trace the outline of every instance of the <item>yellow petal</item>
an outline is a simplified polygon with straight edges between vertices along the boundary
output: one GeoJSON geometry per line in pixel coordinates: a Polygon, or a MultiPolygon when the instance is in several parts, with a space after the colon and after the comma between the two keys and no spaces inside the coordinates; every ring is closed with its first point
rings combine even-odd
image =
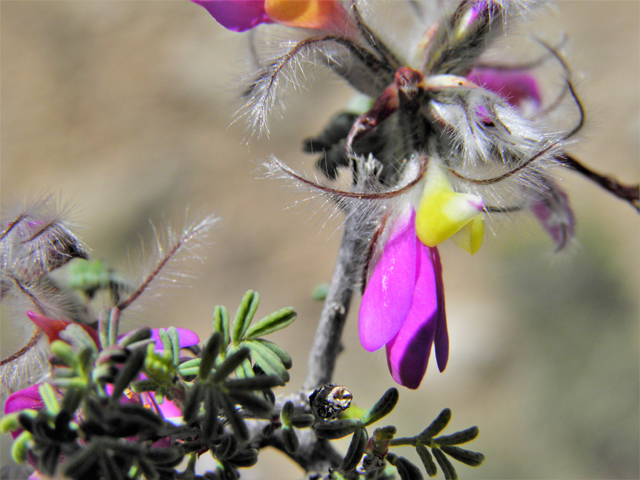
{"type": "Polygon", "coordinates": [[[336,0],[265,0],[265,10],[268,16],[274,21],[280,24],[295,27],[319,29],[330,29],[346,22],[347,18],[347,13],[343,6],[336,0]]]}
{"type": "Polygon", "coordinates": [[[450,238],[454,243],[465,250],[473,256],[479,249],[482,244],[483,236],[483,221],[481,216],[478,216],[468,223],[450,238]]]}
{"type": "Polygon", "coordinates": [[[479,218],[480,224],[470,227],[474,234],[469,236],[474,240],[469,242],[470,250],[479,248],[482,239],[481,216],[484,203],[480,197],[474,195],[454,192],[448,179],[443,170],[433,161],[429,166],[422,198],[417,212],[416,223],[416,232],[422,243],[430,247],[434,247],[452,236],[475,218],[479,218]]]}

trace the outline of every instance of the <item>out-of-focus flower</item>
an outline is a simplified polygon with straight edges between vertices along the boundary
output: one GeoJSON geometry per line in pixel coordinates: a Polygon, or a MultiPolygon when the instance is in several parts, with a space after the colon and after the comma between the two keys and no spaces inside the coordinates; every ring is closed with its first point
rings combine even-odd
{"type": "Polygon", "coordinates": [[[413,389],[418,387],[426,371],[432,346],[435,340],[436,358],[440,372],[446,368],[449,349],[441,265],[437,248],[425,246],[416,235],[416,214],[412,208],[409,213],[398,218],[392,227],[391,234],[364,293],[359,316],[359,328],[361,343],[366,350],[373,351],[385,345],[390,372],[397,383],[413,389]]]}
{"type": "Polygon", "coordinates": [[[336,0],[192,0],[196,3],[204,7],[221,25],[230,30],[240,32],[248,30],[264,23],[276,23],[293,27],[327,30],[335,29],[348,24],[348,16],[344,7],[336,0]]]}

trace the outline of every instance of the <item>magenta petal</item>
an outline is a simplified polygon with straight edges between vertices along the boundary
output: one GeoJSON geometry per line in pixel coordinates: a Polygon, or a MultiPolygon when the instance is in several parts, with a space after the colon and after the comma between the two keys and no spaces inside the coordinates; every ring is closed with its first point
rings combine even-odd
{"type": "Polygon", "coordinates": [[[40,384],[36,384],[13,393],[6,400],[4,406],[4,413],[8,414],[25,409],[32,409],[37,410],[44,409],[45,405],[39,391],[40,384]]]}
{"type": "Polygon", "coordinates": [[[449,354],[449,343],[448,330],[446,316],[444,289],[442,266],[439,253],[436,247],[429,248],[433,266],[436,283],[438,311],[436,326],[435,341],[435,349],[436,359],[439,371],[442,372],[445,370],[448,360],[449,354]]]}
{"type": "Polygon", "coordinates": [[[202,6],[223,26],[229,30],[239,32],[245,31],[253,28],[262,23],[272,23],[265,11],[265,0],[192,0],[196,3],[202,6]]]}
{"type": "Polygon", "coordinates": [[[396,337],[387,344],[387,356],[389,369],[395,381],[401,385],[414,389],[418,388],[426,371],[433,342],[437,334],[438,322],[440,318],[439,297],[437,277],[430,249],[418,241],[417,248],[418,277],[416,282],[412,305],[402,326],[396,337]]]}
{"type": "MultiPolygon", "coordinates": [[[[4,411],[5,415],[15,412],[21,411],[25,409],[41,410],[46,408],[39,391],[40,384],[36,384],[13,393],[6,400],[4,406],[4,411]]],[[[21,428],[10,433],[14,439],[18,437],[23,430],[21,428]]]]}
{"type": "Polygon", "coordinates": [[[474,68],[467,77],[467,78],[476,84],[501,96],[513,106],[518,107],[525,101],[532,101],[537,108],[541,102],[541,98],[537,83],[534,77],[519,70],[503,70],[487,68],[474,68]]]}
{"type": "Polygon", "coordinates": [[[396,336],[411,306],[416,279],[416,251],[415,212],[412,208],[410,215],[405,215],[397,219],[393,226],[391,237],[384,247],[383,252],[365,289],[359,313],[359,335],[362,346],[368,351],[374,351],[380,348],[396,336]]]}
{"type": "Polygon", "coordinates": [[[556,252],[562,250],[569,244],[575,233],[575,217],[571,208],[567,194],[554,182],[549,179],[546,179],[548,189],[531,204],[530,208],[536,217],[555,242],[557,246],[556,252]]]}
{"type": "MultiPolygon", "coordinates": [[[[176,328],[179,338],[179,344],[180,348],[184,348],[192,346],[199,344],[199,338],[197,334],[187,329],[181,328],[176,328]]],[[[151,329],[152,334],[151,338],[156,341],[155,348],[161,351],[164,347],[160,339],[159,329],[151,329]]]]}

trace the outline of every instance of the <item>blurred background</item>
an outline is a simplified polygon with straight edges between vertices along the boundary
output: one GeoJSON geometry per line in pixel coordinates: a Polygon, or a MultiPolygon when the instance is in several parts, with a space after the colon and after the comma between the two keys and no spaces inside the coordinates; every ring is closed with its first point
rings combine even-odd
{"type": "MultiPolygon", "coordinates": [[[[313,287],[330,279],[340,235],[339,222],[278,181],[261,178],[258,167],[272,153],[296,168],[309,167],[313,159],[301,153],[301,140],[317,133],[350,96],[350,89],[319,68],[309,76],[305,92],[289,91],[283,118],[271,118],[271,137],[243,143],[244,123],[229,124],[237,109],[248,36],[225,31],[202,9],[186,1],[1,1],[0,6],[1,50],[0,83],[1,189],[3,206],[48,192],[78,206],[73,217],[93,255],[124,271],[135,271],[142,242],[148,247],[153,237],[151,224],[183,226],[186,211],[218,214],[222,219],[200,262],[183,262],[178,268],[195,277],[163,292],[162,298],[149,298],[126,316],[127,325],[184,326],[208,336],[214,305],[224,304],[233,312],[247,288],[259,291],[262,301],[258,316],[292,304],[300,314],[292,327],[271,337],[293,355],[292,381],[286,391],[293,391],[305,377],[306,357],[322,305],[311,297],[313,287]]],[[[451,346],[449,366],[443,375],[432,365],[418,391],[402,389],[398,409],[388,419],[405,436],[416,434],[446,406],[454,410],[450,431],[478,424],[482,435],[470,447],[487,455],[486,463],[476,470],[460,465],[460,478],[503,479],[639,479],[640,340],[639,335],[639,218],[632,208],[573,173],[560,171],[578,219],[577,243],[566,253],[555,256],[552,241],[526,216],[500,225],[474,258],[452,245],[442,246],[451,346]]],[[[587,126],[570,152],[598,171],[612,173],[625,182],[638,182],[640,150],[640,3],[623,1],[562,1],[551,17],[568,34],[567,56],[587,111],[587,126]]],[[[392,384],[383,351],[367,354],[357,339],[357,315],[352,313],[344,333],[345,350],[339,360],[334,381],[350,387],[359,406],[369,407],[392,384]]],[[[244,479],[297,479],[304,473],[277,452],[263,452],[257,468],[241,472],[244,479]]],[[[1,330],[13,329],[15,319],[4,317],[1,330]]],[[[2,464],[6,464],[8,441],[3,437],[2,464]]],[[[399,453],[418,461],[411,449],[399,453]]],[[[3,358],[15,346],[3,344],[3,358]]]]}

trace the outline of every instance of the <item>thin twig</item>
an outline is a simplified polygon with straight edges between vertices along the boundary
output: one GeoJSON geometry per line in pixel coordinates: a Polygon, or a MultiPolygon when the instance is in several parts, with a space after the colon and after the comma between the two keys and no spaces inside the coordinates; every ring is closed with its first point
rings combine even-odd
{"type": "Polygon", "coordinates": [[[616,179],[610,176],[599,174],[590,169],[568,154],[564,153],[556,158],[558,161],[580,173],[599,185],[617,197],[628,202],[640,213],[640,185],[625,185],[621,183],[616,179]]]}
{"type": "Polygon", "coordinates": [[[363,248],[362,240],[355,234],[356,220],[353,216],[348,216],[345,222],[341,243],[332,279],[313,343],[309,354],[307,375],[302,388],[306,390],[311,390],[321,385],[331,382],[338,354],[342,351],[341,335],[347,317],[354,288],[357,281],[359,258],[363,248]]]}

